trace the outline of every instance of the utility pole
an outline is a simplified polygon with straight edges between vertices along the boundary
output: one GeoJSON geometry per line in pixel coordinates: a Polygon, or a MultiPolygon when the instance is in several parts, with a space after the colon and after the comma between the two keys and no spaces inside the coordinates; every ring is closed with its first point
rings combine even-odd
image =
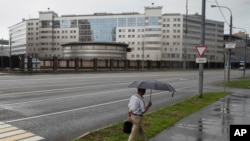
{"type": "Polygon", "coordinates": [[[10,45],[9,58],[9,69],[11,72],[12,64],[12,57],[11,59],[12,51],[11,53],[12,49],[12,32],[10,35],[10,41],[9,45],[10,45]]]}
{"type": "MultiPolygon", "coordinates": [[[[202,13],[201,28],[201,37],[200,44],[201,46],[205,46],[205,18],[206,4],[206,0],[202,0],[202,13]]],[[[204,65],[203,63],[199,63],[199,97],[202,98],[203,96],[203,77],[204,65]]]]}
{"type": "Polygon", "coordinates": [[[185,29],[186,27],[185,32],[185,37],[184,46],[183,51],[184,49],[183,62],[183,69],[186,70],[187,68],[187,56],[186,58],[187,52],[187,39],[188,27],[187,23],[188,13],[188,0],[186,0],[186,16],[185,25],[186,23],[185,29]]]}
{"type": "Polygon", "coordinates": [[[2,37],[2,41],[1,45],[2,43],[1,50],[1,70],[3,70],[3,42],[4,42],[2,37]]]}
{"type": "MultiPolygon", "coordinates": [[[[231,9],[225,6],[211,5],[212,8],[217,7],[223,8],[227,9],[230,13],[230,23],[229,28],[230,26],[229,40],[228,38],[229,42],[232,42],[232,29],[233,27],[232,26],[233,22],[232,24],[233,20],[232,13],[231,9]]],[[[228,51],[228,66],[227,64],[228,70],[228,74],[226,75],[228,75],[227,79],[228,83],[230,80],[230,76],[231,62],[231,48],[229,48],[228,51]]]]}

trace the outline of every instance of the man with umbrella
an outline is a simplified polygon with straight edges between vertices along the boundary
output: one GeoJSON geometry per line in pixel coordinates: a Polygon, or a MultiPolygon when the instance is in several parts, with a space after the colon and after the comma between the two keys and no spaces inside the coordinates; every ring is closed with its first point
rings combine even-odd
{"type": "Polygon", "coordinates": [[[141,88],[138,88],[138,90],[137,94],[132,95],[129,102],[128,107],[128,120],[132,122],[133,124],[131,133],[129,137],[128,141],[135,141],[137,134],[140,134],[142,138],[143,141],[147,141],[146,134],[145,136],[144,130],[142,125],[143,123],[143,114],[152,106],[152,102],[150,100],[146,106],[145,105],[145,104],[143,96],[145,94],[146,90],[141,88]]]}
{"type": "Polygon", "coordinates": [[[144,133],[144,130],[142,126],[143,114],[150,108],[152,104],[151,100],[152,90],[159,90],[168,91],[172,91],[172,96],[173,98],[174,94],[176,91],[174,88],[174,87],[167,83],[160,81],[154,80],[150,80],[148,81],[135,81],[131,83],[128,87],[133,88],[138,88],[138,90],[137,94],[131,96],[130,101],[128,105],[128,120],[131,121],[132,121],[133,125],[131,133],[129,137],[128,141],[135,141],[136,137],[136,136],[139,132],[141,136],[143,140],[143,141],[147,141],[147,139],[144,133]],[[145,93],[146,89],[151,89],[150,94],[150,99],[147,105],[146,107],[144,101],[143,96],[145,93]]]}

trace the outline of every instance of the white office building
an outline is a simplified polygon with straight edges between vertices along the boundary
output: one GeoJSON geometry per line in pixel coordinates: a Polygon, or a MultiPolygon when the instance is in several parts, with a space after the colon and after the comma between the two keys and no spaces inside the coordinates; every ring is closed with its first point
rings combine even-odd
{"type": "Polygon", "coordinates": [[[22,55],[27,54],[27,42],[28,44],[27,36],[28,28],[27,23],[25,19],[23,19],[22,22],[16,24],[10,27],[9,26],[10,40],[10,54],[11,56],[16,55],[22,55]]]}
{"type": "MultiPolygon", "coordinates": [[[[59,58],[64,58],[62,44],[73,42],[108,42],[127,43],[131,49],[131,52],[127,53],[127,59],[132,60],[148,60],[159,61],[159,60],[180,62],[185,61],[190,61],[194,62],[196,57],[198,56],[195,46],[200,44],[201,32],[201,15],[195,14],[195,15],[167,14],[162,13],[162,6],[150,6],[145,8],[145,13],[96,13],[89,15],[68,15],[58,16],[55,12],[51,11],[39,12],[39,18],[35,19],[26,20],[9,28],[12,41],[12,54],[24,53],[27,56],[37,57],[41,59],[56,57],[59,58]]],[[[224,23],[213,20],[206,20],[206,37],[205,42],[208,47],[208,49],[205,56],[209,62],[223,62],[223,54],[224,50],[223,45],[224,23]]]]}

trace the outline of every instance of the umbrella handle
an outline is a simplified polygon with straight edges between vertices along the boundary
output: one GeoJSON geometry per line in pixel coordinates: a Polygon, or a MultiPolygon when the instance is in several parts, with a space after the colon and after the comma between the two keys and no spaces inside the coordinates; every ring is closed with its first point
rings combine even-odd
{"type": "Polygon", "coordinates": [[[152,92],[152,88],[150,91],[150,100],[151,102],[152,92]]]}

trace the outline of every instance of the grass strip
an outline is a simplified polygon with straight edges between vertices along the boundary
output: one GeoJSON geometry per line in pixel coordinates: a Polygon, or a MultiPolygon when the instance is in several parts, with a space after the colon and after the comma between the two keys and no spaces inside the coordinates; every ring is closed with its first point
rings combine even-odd
{"type": "Polygon", "coordinates": [[[244,80],[238,80],[227,82],[225,82],[225,85],[228,87],[245,88],[248,88],[249,90],[250,86],[250,80],[246,79],[248,80],[242,79],[244,80]]]}
{"type": "MultiPolygon", "coordinates": [[[[155,111],[145,115],[144,118],[144,128],[148,137],[148,138],[152,137],[156,135],[165,129],[171,126],[183,118],[191,114],[212,103],[229,94],[229,92],[208,92],[203,94],[203,98],[199,98],[199,96],[194,96],[186,99],[175,104],[155,111]]],[[[90,133],[83,137],[79,139],[74,140],[76,141],[125,141],[127,140],[129,135],[122,132],[123,122],[118,123],[110,126],[90,133]]]]}

